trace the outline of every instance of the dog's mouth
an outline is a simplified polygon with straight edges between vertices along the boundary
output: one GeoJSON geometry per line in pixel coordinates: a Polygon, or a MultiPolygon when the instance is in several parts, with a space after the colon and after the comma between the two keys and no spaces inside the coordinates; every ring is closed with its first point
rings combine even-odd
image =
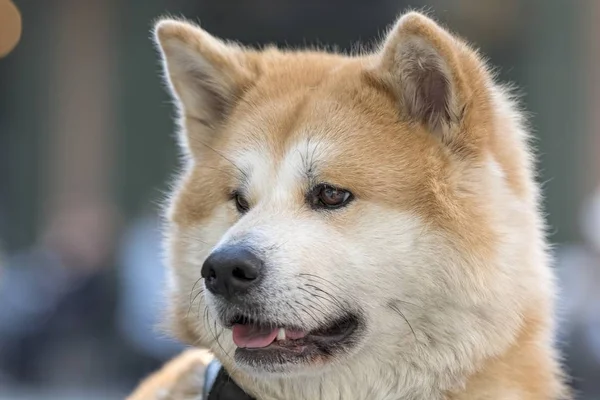
{"type": "Polygon", "coordinates": [[[242,315],[237,316],[230,321],[233,336],[233,340],[237,347],[235,354],[236,360],[254,366],[264,367],[292,363],[322,361],[352,346],[356,341],[361,325],[361,320],[357,315],[348,314],[316,329],[308,331],[298,327],[288,326],[280,326],[260,321],[253,320],[242,315]]]}

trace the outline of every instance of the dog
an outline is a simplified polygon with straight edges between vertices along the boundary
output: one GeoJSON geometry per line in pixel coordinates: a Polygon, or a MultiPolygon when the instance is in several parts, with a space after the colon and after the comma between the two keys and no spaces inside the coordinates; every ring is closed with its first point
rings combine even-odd
{"type": "MultiPolygon", "coordinates": [[[[508,87],[497,84],[493,73],[475,49],[427,16],[413,11],[401,15],[376,50],[350,56],[315,50],[250,49],[215,38],[197,26],[181,20],[161,19],[154,29],[167,83],[177,106],[182,167],[166,208],[165,245],[169,276],[170,321],[176,336],[193,347],[210,349],[237,386],[256,400],[374,399],[487,400],[571,399],[554,340],[556,284],[551,270],[533,154],[523,113],[508,87]]],[[[190,350],[145,381],[130,398],[200,398],[203,371],[210,357],[204,350],[190,350]]]]}

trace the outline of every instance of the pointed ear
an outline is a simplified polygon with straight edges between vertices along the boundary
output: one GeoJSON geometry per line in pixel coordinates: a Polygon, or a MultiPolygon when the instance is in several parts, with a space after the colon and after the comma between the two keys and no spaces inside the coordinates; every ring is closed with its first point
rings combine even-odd
{"type": "Polygon", "coordinates": [[[166,19],[158,22],[155,27],[154,34],[155,41],[159,48],[162,58],[165,76],[173,97],[177,100],[182,117],[194,119],[209,128],[213,128],[225,118],[242,92],[252,82],[252,71],[245,53],[241,47],[221,41],[200,28],[187,22],[166,19]]]}
{"type": "Polygon", "coordinates": [[[402,110],[411,118],[426,125],[432,131],[442,134],[460,119],[465,102],[469,95],[461,67],[459,53],[461,49],[457,39],[430,19],[419,13],[411,12],[400,17],[385,39],[380,55],[379,71],[392,89],[401,103],[402,110]]]}

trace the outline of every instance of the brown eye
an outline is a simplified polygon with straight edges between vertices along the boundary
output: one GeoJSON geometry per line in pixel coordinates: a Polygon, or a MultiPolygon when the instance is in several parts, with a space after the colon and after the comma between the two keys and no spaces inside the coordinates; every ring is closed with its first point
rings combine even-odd
{"type": "Polygon", "coordinates": [[[238,192],[234,192],[232,196],[235,202],[237,210],[241,213],[246,213],[249,209],[250,207],[248,201],[238,192]]]}
{"type": "Polygon", "coordinates": [[[343,207],[351,201],[353,197],[352,193],[346,190],[341,189],[325,184],[320,184],[313,189],[311,197],[311,204],[315,207],[333,209],[343,207]]]}

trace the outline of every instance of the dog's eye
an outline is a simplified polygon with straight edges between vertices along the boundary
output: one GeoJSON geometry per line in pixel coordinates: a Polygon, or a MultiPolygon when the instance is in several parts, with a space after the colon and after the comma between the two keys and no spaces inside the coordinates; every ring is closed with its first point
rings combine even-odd
{"type": "Polygon", "coordinates": [[[250,207],[248,201],[238,192],[234,192],[232,196],[235,202],[237,210],[241,213],[246,213],[249,209],[250,207]]]}
{"type": "Polygon", "coordinates": [[[353,198],[352,193],[346,190],[341,189],[325,184],[321,184],[313,188],[310,201],[313,207],[333,209],[342,207],[349,203],[353,198]]]}

